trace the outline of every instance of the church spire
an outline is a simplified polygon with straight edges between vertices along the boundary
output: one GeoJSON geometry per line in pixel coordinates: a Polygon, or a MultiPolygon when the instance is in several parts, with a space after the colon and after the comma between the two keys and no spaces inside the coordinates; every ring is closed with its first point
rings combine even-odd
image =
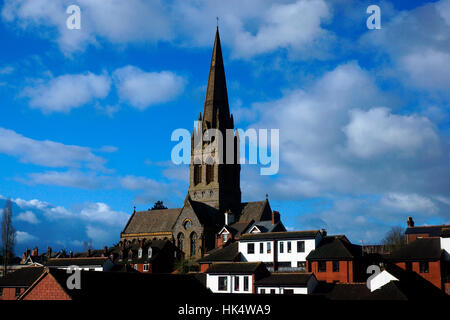
{"type": "Polygon", "coordinates": [[[211,61],[208,81],[204,107],[203,116],[203,126],[204,130],[211,128],[217,128],[223,130],[229,128],[230,121],[230,117],[226,83],[224,66],[220,40],[219,31],[217,26],[216,31],[214,46],[211,61]]]}

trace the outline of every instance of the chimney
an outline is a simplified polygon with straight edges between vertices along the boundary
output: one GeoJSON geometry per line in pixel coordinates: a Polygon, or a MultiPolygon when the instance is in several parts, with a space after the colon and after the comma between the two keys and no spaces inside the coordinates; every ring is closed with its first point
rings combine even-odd
{"type": "Polygon", "coordinates": [[[34,247],[32,251],[32,255],[33,257],[38,256],[38,248],[36,247],[34,247]]]}
{"type": "Polygon", "coordinates": [[[234,221],[234,217],[231,210],[230,209],[225,212],[225,225],[229,225],[233,223],[234,221]]]}
{"type": "Polygon", "coordinates": [[[327,236],[327,232],[326,229],[321,229],[321,232],[323,237],[327,236]]]}
{"type": "Polygon", "coordinates": [[[277,211],[272,211],[272,225],[274,225],[280,221],[280,213],[277,211]]]}
{"type": "Polygon", "coordinates": [[[414,228],[414,221],[412,217],[408,217],[407,223],[408,227],[412,228],[413,226],[414,228]]]}
{"type": "Polygon", "coordinates": [[[73,258],[73,251],[70,251],[69,254],[69,258],[73,258]]]}
{"type": "Polygon", "coordinates": [[[47,250],[47,257],[50,258],[51,258],[52,252],[52,248],[49,246],[47,250]]]}
{"type": "Polygon", "coordinates": [[[91,251],[89,247],[86,252],[86,257],[90,257],[91,253],[91,251]]]}
{"type": "Polygon", "coordinates": [[[107,257],[108,255],[108,247],[106,246],[104,246],[103,253],[104,257],[107,257]]]}
{"type": "Polygon", "coordinates": [[[30,250],[28,247],[26,250],[26,257],[29,257],[30,255],[30,250]]]}
{"type": "Polygon", "coordinates": [[[144,242],[142,238],[140,241],[139,239],[139,247],[142,248],[143,248],[143,242],[144,242]]]}

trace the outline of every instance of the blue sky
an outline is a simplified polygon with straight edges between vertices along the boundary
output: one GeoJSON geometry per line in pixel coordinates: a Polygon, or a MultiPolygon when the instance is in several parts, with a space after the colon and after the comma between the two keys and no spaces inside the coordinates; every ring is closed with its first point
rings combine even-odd
{"type": "Polygon", "coordinates": [[[408,216],[413,216],[417,224],[449,223],[450,209],[449,123],[450,73],[450,1],[324,1],[320,0],[276,1],[171,1],[1,0],[0,49],[0,206],[9,197],[14,201],[14,224],[17,230],[17,254],[29,247],[81,250],[85,241],[92,241],[95,247],[114,244],[135,205],[142,211],[160,199],[170,207],[180,207],[187,191],[187,166],[175,166],[169,159],[175,143],[169,140],[174,129],[185,128],[190,131],[202,108],[216,24],[218,15],[227,78],[230,107],[239,128],[274,128],[280,130],[280,170],[276,176],[260,176],[258,165],[242,165],[241,187],[244,201],[262,200],[268,192],[273,209],[278,209],[288,229],[326,228],[330,233],[345,233],[353,242],[378,243],[391,226],[404,226],[408,216]],[[66,29],[66,7],[75,3],[81,7],[81,30],[66,29]],[[371,3],[381,6],[381,30],[370,30],[366,28],[367,8],[371,3]]]}

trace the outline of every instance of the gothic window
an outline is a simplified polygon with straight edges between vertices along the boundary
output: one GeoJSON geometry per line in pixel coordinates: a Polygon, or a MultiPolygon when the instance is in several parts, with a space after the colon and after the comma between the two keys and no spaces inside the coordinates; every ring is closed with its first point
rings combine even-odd
{"type": "Polygon", "coordinates": [[[214,179],[214,170],[213,165],[208,165],[210,164],[206,165],[206,182],[207,184],[211,183],[214,179]]]}
{"type": "Polygon", "coordinates": [[[191,222],[190,220],[186,220],[183,225],[184,229],[187,230],[191,227],[191,222]]]}
{"type": "Polygon", "coordinates": [[[190,252],[191,256],[194,256],[196,254],[197,250],[197,236],[195,232],[193,232],[190,237],[191,250],[190,252]]]}
{"type": "Polygon", "coordinates": [[[199,165],[195,164],[194,167],[194,185],[196,185],[200,183],[201,183],[201,165],[199,165]]]}
{"type": "Polygon", "coordinates": [[[177,241],[178,247],[180,250],[181,251],[183,251],[183,247],[184,237],[183,233],[179,233],[177,237],[177,241]]]}
{"type": "Polygon", "coordinates": [[[152,256],[152,249],[153,248],[149,247],[148,252],[148,258],[150,259],[152,256]]]}
{"type": "Polygon", "coordinates": [[[139,248],[138,253],[138,258],[142,258],[142,248],[139,248]]]}

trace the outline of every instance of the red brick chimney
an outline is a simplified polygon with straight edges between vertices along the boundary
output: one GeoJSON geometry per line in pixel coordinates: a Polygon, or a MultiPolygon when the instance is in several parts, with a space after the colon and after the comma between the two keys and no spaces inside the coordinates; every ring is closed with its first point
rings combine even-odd
{"type": "Polygon", "coordinates": [[[69,258],[73,258],[73,251],[70,251],[69,254],[69,258]]]}
{"type": "Polygon", "coordinates": [[[51,258],[52,252],[52,248],[49,246],[47,250],[47,257],[50,258],[51,258]]]}
{"type": "Polygon", "coordinates": [[[36,247],[34,247],[32,251],[32,255],[33,257],[38,256],[38,248],[36,247]]]}
{"type": "Polygon", "coordinates": [[[413,226],[414,228],[414,221],[412,217],[408,217],[407,223],[408,227],[412,228],[413,226]]]}
{"type": "Polygon", "coordinates": [[[280,221],[280,213],[277,211],[272,211],[272,225],[274,225],[280,221]]]}
{"type": "Polygon", "coordinates": [[[108,255],[108,247],[106,246],[104,246],[103,253],[104,257],[107,257],[108,255]]]}
{"type": "Polygon", "coordinates": [[[86,252],[86,257],[90,257],[91,255],[91,251],[89,247],[86,252]]]}

